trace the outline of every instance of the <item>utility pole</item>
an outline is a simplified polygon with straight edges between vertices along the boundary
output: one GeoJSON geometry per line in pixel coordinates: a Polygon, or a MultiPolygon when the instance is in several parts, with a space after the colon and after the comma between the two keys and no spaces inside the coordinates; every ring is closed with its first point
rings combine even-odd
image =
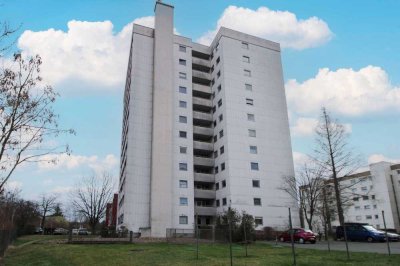
{"type": "Polygon", "coordinates": [[[231,217],[232,213],[231,215],[231,208],[229,205],[228,212],[228,219],[229,235],[229,240],[230,256],[230,265],[233,266],[232,247],[232,232],[231,219],[232,221],[231,217]]]}

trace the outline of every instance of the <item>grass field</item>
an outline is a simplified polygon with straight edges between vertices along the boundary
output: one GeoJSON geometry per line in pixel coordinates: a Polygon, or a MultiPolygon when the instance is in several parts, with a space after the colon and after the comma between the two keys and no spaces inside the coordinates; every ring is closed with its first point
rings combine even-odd
{"type": "MultiPolygon", "coordinates": [[[[192,244],[176,244],[160,243],[138,244],[108,244],[86,245],[63,244],[58,241],[59,237],[37,236],[20,237],[13,247],[8,250],[4,261],[6,265],[204,265],[208,266],[219,265],[229,265],[229,246],[225,244],[199,244],[199,259],[196,261],[196,246],[192,244]]],[[[345,252],[331,252],[301,249],[296,251],[298,265],[396,265],[400,265],[400,254],[391,256],[368,253],[352,253],[350,262],[346,260],[345,252]]],[[[243,246],[233,245],[233,265],[292,265],[291,249],[263,244],[253,244],[248,247],[249,256],[245,258],[245,250],[243,246]]]]}

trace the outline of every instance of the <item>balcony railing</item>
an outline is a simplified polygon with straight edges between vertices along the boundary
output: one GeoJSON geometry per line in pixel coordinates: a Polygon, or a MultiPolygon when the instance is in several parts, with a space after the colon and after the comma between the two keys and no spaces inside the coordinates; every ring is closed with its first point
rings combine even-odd
{"type": "Polygon", "coordinates": [[[215,178],[213,174],[198,173],[194,173],[194,181],[199,182],[206,182],[213,183],[215,182],[215,178]]]}
{"type": "Polygon", "coordinates": [[[209,167],[213,167],[214,165],[214,159],[201,157],[194,156],[193,158],[194,162],[193,160],[194,165],[205,166],[209,167]]]}
{"type": "Polygon", "coordinates": [[[214,207],[207,207],[199,206],[195,206],[195,212],[197,215],[204,216],[215,216],[216,214],[216,208],[214,207]]]}
{"type": "Polygon", "coordinates": [[[216,195],[215,190],[206,190],[198,189],[194,189],[194,196],[195,198],[208,199],[215,199],[216,195]]]}

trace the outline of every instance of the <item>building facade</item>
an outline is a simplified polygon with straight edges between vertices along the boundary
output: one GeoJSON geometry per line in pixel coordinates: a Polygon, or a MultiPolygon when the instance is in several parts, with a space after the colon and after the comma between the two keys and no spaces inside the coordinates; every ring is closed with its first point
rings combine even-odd
{"type": "MultiPolygon", "coordinates": [[[[394,229],[400,233],[400,164],[395,164],[387,162],[378,162],[380,163],[369,164],[369,171],[363,171],[347,176],[339,178],[339,184],[341,188],[342,199],[344,207],[344,212],[345,222],[367,223],[379,229],[384,229],[384,224],[382,210],[384,212],[387,229],[394,229]]],[[[326,181],[328,194],[327,197],[329,201],[327,205],[332,209],[336,209],[336,202],[334,197],[333,184],[332,180],[326,181]]],[[[323,218],[317,216],[315,219],[315,230],[322,230],[323,218]]],[[[340,224],[337,215],[334,215],[331,223],[333,229],[340,224]]]]}
{"type": "Polygon", "coordinates": [[[114,193],[112,202],[106,204],[106,214],[105,225],[108,227],[114,227],[115,229],[117,222],[117,217],[118,199],[118,194],[115,194],[114,193]]]}
{"type": "MultiPolygon", "coordinates": [[[[201,45],[185,37],[173,34],[173,6],[156,1],[155,12],[155,29],[133,24],[133,29],[124,97],[124,107],[118,212],[118,225],[149,236],[164,237],[168,228],[194,229],[196,214],[198,225],[212,225],[217,214],[230,207],[253,215],[259,228],[266,226],[284,229],[288,224],[288,207],[297,210],[296,202],[278,189],[282,176],[294,174],[286,101],[279,44],[225,28],[221,28],[210,46],[201,45]]],[[[298,216],[293,216],[294,224],[298,224],[298,216]]]]}

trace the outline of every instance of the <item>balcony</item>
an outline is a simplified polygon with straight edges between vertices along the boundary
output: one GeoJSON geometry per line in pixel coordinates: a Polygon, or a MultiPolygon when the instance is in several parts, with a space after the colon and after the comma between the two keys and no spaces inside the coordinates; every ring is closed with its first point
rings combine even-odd
{"type": "Polygon", "coordinates": [[[195,213],[200,216],[216,216],[216,208],[214,207],[209,207],[195,206],[195,213]]]}
{"type": "Polygon", "coordinates": [[[205,136],[212,137],[214,133],[214,130],[212,128],[204,127],[194,126],[193,129],[193,134],[196,135],[200,135],[205,136]]]}
{"type": "Polygon", "coordinates": [[[211,113],[207,113],[201,112],[193,111],[193,119],[196,120],[200,120],[208,122],[212,122],[213,117],[211,113]]]}
{"type": "Polygon", "coordinates": [[[193,149],[196,150],[200,150],[213,151],[213,143],[206,142],[194,141],[193,142],[193,149]]]}
{"type": "Polygon", "coordinates": [[[194,156],[193,159],[194,159],[193,164],[196,165],[210,167],[214,167],[214,159],[210,158],[200,157],[194,156]]]}
{"type": "Polygon", "coordinates": [[[192,57],[192,64],[194,64],[208,67],[209,69],[211,66],[211,62],[208,60],[207,60],[200,58],[196,57],[192,57]]]}
{"type": "Polygon", "coordinates": [[[206,190],[198,189],[194,189],[194,196],[195,198],[208,199],[215,199],[216,194],[215,191],[216,190],[206,190]]]}
{"type": "Polygon", "coordinates": [[[198,173],[194,173],[194,181],[199,182],[204,182],[213,183],[215,182],[215,178],[213,174],[198,173]]]}
{"type": "Polygon", "coordinates": [[[199,105],[201,106],[208,107],[208,111],[209,110],[212,108],[212,104],[211,100],[207,99],[197,98],[199,97],[193,97],[192,99],[193,105],[199,105]]]}
{"type": "Polygon", "coordinates": [[[208,95],[209,97],[211,94],[211,87],[209,86],[207,86],[199,84],[194,83],[192,84],[192,88],[195,94],[197,92],[208,95]]]}
{"type": "Polygon", "coordinates": [[[195,79],[204,80],[204,82],[208,82],[208,84],[211,80],[211,74],[209,73],[204,72],[196,70],[192,70],[192,77],[195,79]]]}

